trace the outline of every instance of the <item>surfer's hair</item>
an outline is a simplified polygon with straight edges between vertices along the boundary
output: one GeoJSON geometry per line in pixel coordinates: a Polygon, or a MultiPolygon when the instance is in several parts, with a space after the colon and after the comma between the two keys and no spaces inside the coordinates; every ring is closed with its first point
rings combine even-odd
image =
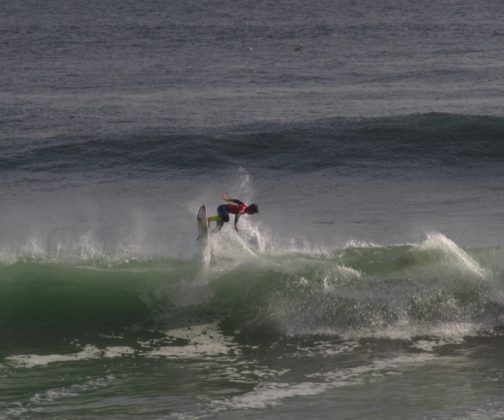
{"type": "Polygon", "coordinates": [[[251,204],[248,206],[247,213],[252,214],[259,213],[259,209],[257,205],[258,204],[251,204]]]}

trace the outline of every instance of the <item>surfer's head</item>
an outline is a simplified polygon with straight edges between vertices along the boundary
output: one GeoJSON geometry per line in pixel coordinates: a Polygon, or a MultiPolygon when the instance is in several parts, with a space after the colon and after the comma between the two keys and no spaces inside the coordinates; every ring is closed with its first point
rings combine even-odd
{"type": "Polygon", "coordinates": [[[247,208],[246,213],[249,214],[254,214],[259,213],[259,210],[257,204],[250,204],[247,208]]]}

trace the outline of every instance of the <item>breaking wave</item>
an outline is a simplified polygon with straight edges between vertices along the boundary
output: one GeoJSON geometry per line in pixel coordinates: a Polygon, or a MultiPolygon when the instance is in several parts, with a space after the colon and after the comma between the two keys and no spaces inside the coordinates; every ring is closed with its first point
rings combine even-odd
{"type": "Polygon", "coordinates": [[[499,247],[480,249],[463,249],[442,234],[429,234],[420,243],[384,246],[352,243],[340,249],[282,249],[253,239],[253,231],[246,240],[225,234],[213,237],[205,249],[188,259],[145,258],[111,262],[104,258],[67,262],[38,257],[20,256],[14,261],[3,263],[0,268],[0,329],[4,336],[41,329],[51,330],[52,334],[70,330],[75,333],[109,331],[120,328],[175,328],[203,322],[219,322],[222,329],[227,333],[260,336],[266,334],[296,335],[327,334],[354,337],[375,337],[408,338],[425,335],[468,335],[492,331],[504,325],[503,249],[499,247]]]}

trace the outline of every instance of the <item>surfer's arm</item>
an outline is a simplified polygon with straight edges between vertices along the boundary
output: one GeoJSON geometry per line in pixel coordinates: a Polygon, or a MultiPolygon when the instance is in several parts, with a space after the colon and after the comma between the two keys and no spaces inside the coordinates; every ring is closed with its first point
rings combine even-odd
{"type": "Polygon", "coordinates": [[[237,232],[239,231],[237,226],[239,218],[240,218],[241,214],[242,213],[238,213],[235,215],[234,228],[237,232]]]}
{"type": "Polygon", "coordinates": [[[237,199],[233,199],[224,194],[223,197],[223,198],[225,201],[234,203],[238,205],[243,205],[244,203],[237,199]]]}

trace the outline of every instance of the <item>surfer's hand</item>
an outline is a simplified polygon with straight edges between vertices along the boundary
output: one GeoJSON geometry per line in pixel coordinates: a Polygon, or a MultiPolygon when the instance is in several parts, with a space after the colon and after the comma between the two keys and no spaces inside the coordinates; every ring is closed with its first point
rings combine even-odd
{"type": "Polygon", "coordinates": [[[225,194],[224,193],[222,197],[224,199],[222,200],[229,201],[229,197],[225,194]]]}

